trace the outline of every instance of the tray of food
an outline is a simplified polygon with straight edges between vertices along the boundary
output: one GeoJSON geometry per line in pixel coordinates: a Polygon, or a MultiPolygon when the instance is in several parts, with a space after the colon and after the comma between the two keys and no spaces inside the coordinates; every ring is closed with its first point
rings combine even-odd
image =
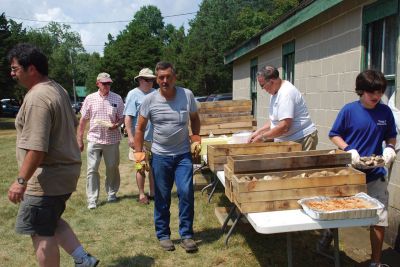
{"type": "Polygon", "coordinates": [[[384,205],[376,199],[364,193],[359,193],[353,196],[337,198],[320,196],[300,199],[298,202],[302,207],[303,209],[311,218],[319,220],[330,220],[347,219],[366,218],[375,217],[378,209],[384,208],[384,205]]]}
{"type": "Polygon", "coordinates": [[[385,166],[385,162],[382,156],[377,155],[370,155],[372,156],[368,156],[360,157],[360,162],[357,164],[353,165],[355,168],[360,169],[370,169],[374,168],[383,167],[385,166]]]}
{"type": "Polygon", "coordinates": [[[96,125],[104,127],[109,128],[113,126],[113,125],[114,124],[109,121],[99,119],[95,119],[94,122],[96,125]]]}

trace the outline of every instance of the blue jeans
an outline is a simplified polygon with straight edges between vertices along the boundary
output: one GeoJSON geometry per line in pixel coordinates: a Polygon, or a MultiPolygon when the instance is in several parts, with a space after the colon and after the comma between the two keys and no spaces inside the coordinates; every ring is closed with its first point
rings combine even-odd
{"type": "Polygon", "coordinates": [[[170,239],[171,232],[169,227],[170,221],[171,191],[175,180],[179,202],[179,234],[182,239],[193,238],[194,199],[193,182],[193,171],[192,158],[190,153],[173,156],[166,156],[153,153],[152,156],[151,165],[154,177],[155,193],[154,218],[155,223],[156,237],[160,240],[170,239]]]}

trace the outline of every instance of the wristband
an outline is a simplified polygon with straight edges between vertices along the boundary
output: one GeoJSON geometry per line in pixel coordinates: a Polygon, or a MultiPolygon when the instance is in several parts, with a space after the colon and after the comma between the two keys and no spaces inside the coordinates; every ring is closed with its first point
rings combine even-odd
{"type": "Polygon", "coordinates": [[[350,147],[349,145],[347,146],[342,150],[345,151],[346,151],[346,152],[352,149],[350,147]]]}

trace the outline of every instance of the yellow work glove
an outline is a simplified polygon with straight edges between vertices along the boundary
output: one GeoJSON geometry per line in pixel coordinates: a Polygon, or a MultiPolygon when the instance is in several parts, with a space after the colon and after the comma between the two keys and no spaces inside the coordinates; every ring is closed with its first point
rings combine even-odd
{"type": "Polygon", "coordinates": [[[145,152],[134,152],[134,158],[136,163],[135,164],[135,169],[138,171],[146,167],[144,166],[146,165],[144,161],[145,159],[145,152]]]}

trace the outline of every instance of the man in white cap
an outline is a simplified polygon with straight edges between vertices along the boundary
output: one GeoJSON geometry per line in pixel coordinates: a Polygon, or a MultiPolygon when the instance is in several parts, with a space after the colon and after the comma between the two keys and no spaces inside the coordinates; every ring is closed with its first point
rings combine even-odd
{"type": "MultiPolygon", "coordinates": [[[[125,119],[125,124],[128,135],[128,142],[130,149],[129,158],[134,161],[133,154],[134,144],[135,128],[137,124],[139,108],[145,96],[154,91],[153,85],[156,77],[149,68],[143,68],[135,78],[135,80],[139,85],[139,86],[129,91],[126,99],[126,103],[124,111],[125,119]]],[[[145,179],[145,168],[136,169],[136,180],[139,191],[138,203],[149,204],[149,200],[153,199],[154,195],[154,182],[150,167],[149,169],[149,193],[147,196],[144,191],[145,179]]],[[[151,146],[151,142],[153,138],[153,128],[151,123],[147,123],[144,139],[144,144],[147,154],[147,160],[149,157],[150,150],[151,146]]]]}
{"type": "Polygon", "coordinates": [[[98,91],[87,96],[84,101],[81,110],[82,117],[79,124],[77,138],[79,147],[81,152],[84,150],[83,135],[88,120],[90,124],[87,136],[88,143],[87,154],[87,181],[86,190],[88,201],[88,209],[96,209],[99,195],[100,180],[99,169],[101,158],[103,155],[106,169],[105,188],[108,196],[107,202],[114,202],[118,199],[116,195],[119,189],[120,184],[119,161],[119,143],[121,139],[119,128],[123,121],[123,114],[124,104],[122,98],[117,94],[110,91],[112,80],[108,73],[98,73],[96,84],[99,89],[98,91]]]}

